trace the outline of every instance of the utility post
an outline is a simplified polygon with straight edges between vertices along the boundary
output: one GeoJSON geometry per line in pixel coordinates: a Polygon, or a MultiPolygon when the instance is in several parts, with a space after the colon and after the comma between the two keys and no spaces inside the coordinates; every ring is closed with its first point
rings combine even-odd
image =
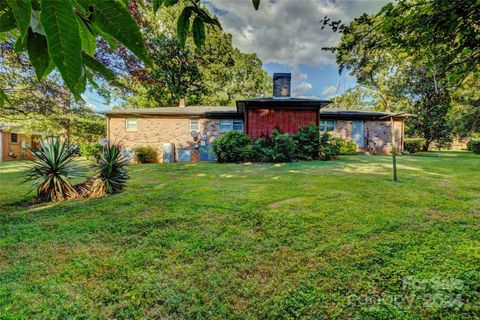
{"type": "Polygon", "coordinates": [[[391,128],[391,132],[392,142],[391,141],[392,147],[392,152],[393,172],[393,181],[396,182],[397,182],[397,162],[396,155],[397,151],[396,146],[396,140],[394,124],[394,116],[390,117],[391,128]]]}
{"type": "Polygon", "coordinates": [[[397,117],[402,115],[406,113],[401,113],[388,115],[388,116],[381,117],[380,119],[384,119],[388,118],[390,119],[391,131],[391,135],[392,155],[393,177],[393,181],[396,182],[398,181],[397,172],[397,156],[396,137],[394,125],[394,117],[397,117]]]}

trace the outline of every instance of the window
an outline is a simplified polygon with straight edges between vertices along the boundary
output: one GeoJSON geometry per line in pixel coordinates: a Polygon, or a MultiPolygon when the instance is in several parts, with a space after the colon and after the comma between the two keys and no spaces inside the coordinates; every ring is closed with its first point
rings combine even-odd
{"type": "Polygon", "coordinates": [[[243,120],[241,119],[221,119],[220,124],[220,130],[223,134],[224,133],[232,130],[240,132],[243,132],[243,120]]]}
{"type": "Polygon", "coordinates": [[[335,131],[336,125],[336,121],[334,120],[320,120],[320,132],[330,132],[335,131]]]}
{"type": "Polygon", "coordinates": [[[126,121],[126,131],[137,131],[137,119],[135,118],[127,118],[126,121]]]}
{"type": "Polygon", "coordinates": [[[236,131],[243,132],[243,120],[241,119],[234,119],[233,122],[233,130],[236,131]]]}
{"type": "Polygon", "coordinates": [[[11,133],[10,139],[11,143],[15,143],[14,144],[18,143],[18,134],[16,133],[11,133]]]}
{"type": "Polygon", "coordinates": [[[190,126],[190,131],[194,131],[198,132],[199,130],[199,120],[197,119],[190,119],[190,123],[189,128],[190,126]]]}

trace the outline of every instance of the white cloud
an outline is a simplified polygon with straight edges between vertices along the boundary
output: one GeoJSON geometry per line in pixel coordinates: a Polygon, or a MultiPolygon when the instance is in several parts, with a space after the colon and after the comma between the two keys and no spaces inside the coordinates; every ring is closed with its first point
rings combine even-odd
{"type": "Polygon", "coordinates": [[[308,76],[306,73],[302,73],[298,68],[294,68],[292,71],[292,96],[300,96],[304,94],[309,91],[313,87],[311,83],[307,82],[308,78],[308,76]]]}
{"type": "Polygon", "coordinates": [[[322,92],[322,93],[326,99],[328,99],[336,95],[338,90],[337,91],[337,87],[332,85],[325,88],[324,89],[322,92]]]}
{"type": "Polygon", "coordinates": [[[334,54],[321,50],[322,47],[328,47],[336,45],[339,40],[339,35],[326,29],[322,30],[319,22],[325,15],[333,19],[340,19],[346,22],[366,11],[372,13],[376,11],[387,2],[383,0],[361,1],[339,0],[262,0],[258,11],[254,10],[251,0],[205,0],[204,2],[213,12],[222,12],[219,18],[224,29],[233,35],[234,44],[243,51],[257,53],[264,63],[275,62],[287,65],[294,68],[302,64],[312,66],[331,65],[335,64],[334,54]]]}

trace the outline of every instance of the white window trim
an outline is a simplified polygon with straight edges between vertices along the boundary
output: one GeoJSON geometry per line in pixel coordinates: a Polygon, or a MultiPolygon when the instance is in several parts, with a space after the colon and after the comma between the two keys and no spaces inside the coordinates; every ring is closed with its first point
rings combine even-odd
{"type": "Polygon", "coordinates": [[[225,133],[233,130],[233,119],[220,119],[220,131],[221,133],[225,133]],[[222,123],[225,127],[227,124],[229,128],[225,130],[226,129],[222,129],[222,123]]]}
{"type": "Polygon", "coordinates": [[[328,132],[336,132],[336,124],[337,124],[336,120],[332,119],[320,119],[319,131],[323,133],[328,132]],[[327,121],[333,121],[333,129],[332,131],[328,131],[327,126],[327,121]],[[320,130],[322,120],[323,122],[324,120],[324,130],[320,130]]]}
{"type": "Polygon", "coordinates": [[[137,118],[126,118],[125,121],[125,130],[128,132],[134,132],[138,131],[138,123],[137,118]],[[129,128],[128,124],[129,120],[134,120],[135,122],[135,129],[129,128]]]}
{"type": "Polygon", "coordinates": [[[199,119],[190,119],[189,122],[189,126],[190,132],[194,131],[199,132],[200,130],[200,123],[199,119]],[[196,120],[196,129],[192,127],[192,122],[195,122],[196,120]]]}
{"type": "Polygon", "coordinates": [[[229,131],[234,131],[243,132],[244,130],[244,126],[243,119],[220,119],[220,131],[221,133],[225,133],[229,131]],[[235,121],[239,121],[242,123],[242,127],[241,131],[237,130],[234,129],[234,123],[235,121]],[[224,124],[228,124],[229,129],[227,130],[222,129],[222,121],[224,124]]]}

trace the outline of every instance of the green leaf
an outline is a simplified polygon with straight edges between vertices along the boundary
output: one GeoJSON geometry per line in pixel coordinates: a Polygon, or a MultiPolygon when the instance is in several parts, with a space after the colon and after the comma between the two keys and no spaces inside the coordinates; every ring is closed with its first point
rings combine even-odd
{"type": "Polygon", "coordinates": [[[13,13],[14,16],[21,34],[21,37],[26,38],[28,29],[30,24],[31,14],[32,9],[30,0],[6,0],[13,13]]]}
{"type": "Polygon", "coordinates": [[[38,10],[33,10],[32,13],[30,24],[30,28],[31,28],[33,32],[39,33],[46,36],[45,31],[40,21],[40,11],[38,10]]]}
{"type": "Polygon", "coordinates": [[[0,106],[6,105],[5,104],[5,102],[10,103],[10,101],[7,96],[3,91],[3,90],[0,89],[0,106]]]}
{"type": "Polygon", "coordinates": [[[73,12],[73,6],[69,0],[50,0],[41,2],[41,21],[44,27],[48,44],[48,53],[58,69],[63,79],[74,95],[79,93],[76,89],[82,75],[83,67],[81,53],[81,42],[77,20],[73,12]]]}
{"type": "Polygon", "coordinates": [[[20,52],[24,50],[26,42],[26,38],[22,37],[19,34],[19,38],[18,36],[14,46],[14,49],[16,52],[20,52]]]}
{"type": "Polygon", "coordinates": [[[95,72],[100,74],[101,75],[106,79],[110,81],[114,81],[115,79],[115,75],[112,71],[107,68],[100,62],[89,55],[85,53],[83,53],[83,57],[85,65],[90,69],[95,72]]]}
{"type": "Polygon", "coordinates": [[[180,1],[178,0],[164,0],[163,2],[165,6],[169,7],[174,5],[178,3],[180,1]]]}
{"type": "Polygon", "coordinates": [[[96,83],[94,79],[94,75],[91,71],[87,69],[86,72],[86,77],[88,81],[88,83],[96,89],[100,89],[100,86],[96,83]]]}
{"type": "Polygon", "coordinates": [[[89,8],[88,10],[89,5],[89,1],[87,0],[72,0],[72,2],[75,8],[79,10],[81,14],[84,18],[88,18],[89,14],[89,8]]]}
{"type": "Polygon", "coordinates": [[[190,29],[190,19],[192,11],[192,7],[186,7],[182,12],[179,17],[177,21],[177,36],[180,43],[181,47],[185,46],[187,36],[190,29]]]}
{"type": "Polygon", "coordinates": [[[86,24],[83,20],[77,17],[82,45],[84,52],[91,56],[95,55],[96,45],[96,37],[90,30],[86,24]]]}
{"type": "Polygon", "coordinates": [[[197,48],[201,48],[205,43],[206,38],[205,25],[201,18],[197,16],[194,20],[192,27],[193,36],[195,44],[197,48]]]}
{"type": "Polygon", "coordinates": [[[258,10],[259,9],[260,1],[261,0],[252,0],[255,10],[258,10]]]}
{"type": "Polygon", "coordinates": [[[8,39],[8,34],[6,33],[0,33],[0,43],[2,43],[8,39]]]}
{"type": "Polygon", "coordinates": [[[216,17],[211,17],[208,12],[203,9],[204,8],[196,7],[192,7],[193,11],[201,18],[204,23],[217,27],[221,30],[222,29],[221,25],[217,19],[216,17]]]}
{"type": "Polygon", "coordinates": [[[158,10],[161,6],[162,5],[164,0],[153,0],[152,7],[153,5],[153,10],[154,14],[156,14],[158,10]]]}
{"type": "Polygon", "coordinates": [[[4,14],[0,16],[0,32],[6,32],[15,28],[16,28],[16,21],[12,11],[10,10],[9,10],[4,13],[4,14]]]}
{"type": "Polygon", "coordinates": [[[72,92],[75,98],[79,101],[83,101],[83,97],[82,99],[80,92],[81,93],[85,92],[86,88],[86,83],[87,79],[86,78],[85,69],[81,70],[83,71],[81,76],[75,87],[75,88],[72,92]]]}
{"type": "Polygon", "coordinates": [[[8,5],[5,0],[0,0],[0,11],[2,11],[6,9],[7,7],[8,9],[8,5]]]}
{"type": "Polygon", "coordinates": [[[150,62],[142,35],[137,24],[120,2],[113,0],[103,0],[95,2],[95,9],[92,16],[92,21],[100,30],[114,38],[124,45],[139,58],[146,63],[149,64],[150,62]]]}
{"type": "Polygon", "coordinates": [[[36,76],[38,80],[41,80],[44,76],[49,67],[51,61],[48,52],[48,48],[47,41],[46,37],[40,34],[32,32],[33,31],[29,30],[27,44],[27,48],[30,61],[34,67],[36,76]]]}

